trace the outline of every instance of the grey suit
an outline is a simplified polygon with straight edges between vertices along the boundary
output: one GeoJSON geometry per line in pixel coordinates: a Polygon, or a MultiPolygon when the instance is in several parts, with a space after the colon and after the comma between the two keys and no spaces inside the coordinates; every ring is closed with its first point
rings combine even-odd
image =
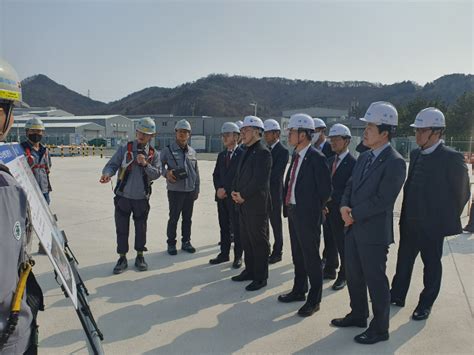
{"type": "Polygon", "coordinates": [[[378,333],[387,332],[389,327],[389,314],[390,298],[389,283],[385,272],[388,248],[393,241],[393,210],[395,201],[402,187],[406,174],[406,165],[404,159],[389,145],[373,161],[368,170],[363,174],[371,152],[365,152],[359,158],[354,168],[352,177],[348,182],[340,205],[351,207],[354,224],[346,230],[345,251],[346,273],[353,317],[360,319],[368,319],[367,287],[370,294],[374,316],[369,328],[378,333]]]}

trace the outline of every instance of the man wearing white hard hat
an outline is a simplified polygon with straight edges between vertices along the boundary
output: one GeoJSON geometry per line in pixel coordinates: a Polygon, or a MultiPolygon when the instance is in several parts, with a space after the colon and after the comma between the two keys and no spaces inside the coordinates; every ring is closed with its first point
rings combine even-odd
{"type": "Polygon", "coordinates": [[[177,255],[177,227],[181,215],[181,249],[188,253],[195,253],[196,249],[191,245],[191,231],[194,203],[198,198],[200,190],[200,177],[196,151],[189,144],[189,140],[191,136],[191,125],[187,120],[183,119],[177,122],[175,126],[175,141],[164,148],[161,153],[162,173],[166,179],[168,200],[169,204],[169,217],[167,225],[167,251],[169,255],[177,255]]]}
{"type": "Polygon", "coordinates": [[[295,148],[294,155],[285,179],[284,196],[284,216],[288,218],[292,255],[295,276],[292,289],[289,293],[278,296],[280,302],[286,303],[302,301],[307,301],[298,311],[298,315],[304,317],[310,316],[319,310],[322,294],[322,266],[319,252],[321,228],[323,209],[329,198],[331,191],[330,174],[326,159],[322,153],[317,151],[311,144],[311,135],[314,131],[314,123],[311,117],[306,114],[295,114],[290,117],[288,137],[289,144],[295,148]],[[308,278],[310,286],[308,288],[308,278]]]}
{"type": "Polygon", "coordinates": [[[389,245],[394,242],[393,223],[393,211],[395,202],[406,176],[406,164],[403,157],[389,144],[398,124],[398,112],[392,104],[385,102],[375,102],[370,105],[362,121],[368,122],[364,134],[364,144],[371,149],[361,154],[355,165],[351,179],[348,183],[341,201],[340,212],[347,228],[345,242],[345,269],[350,298],[351,312],[342,318],[332,319],[332,325],[339,327],[366,327],[369,314],[369,305],[367,295],[367,287],[370,294],[373,316],[369,326],[364,332],[354,337],[355,341],[362,344],[372,344],[389,339],[390,292],[388,279],[386,275],[386,264],[389,245]]]}
{"type": "Polygon", "coordinates": [[[114,200],[115,211],[114,215],[115,219],[118,260],[113,270],[113,274],[120,274],[128,268],[127,254],[129,250],[129,236],[130,218],[132,215],[135,227],[135,237],[134,248],[137,253],[135,260],[135,266],[138,271],[146,271],[148,267],[143,254],[147,250],[146,246],[147,236],[147,222],[150,209],[149,199],[151,195],[151,183],[160,177],[160,168],[159,155],[150,144],[151,139],[156,135],[155,121],[147,116],[139,120],[136,130],[136,139],[118,148],[116,152],[103,168],[100,183],[109,183],[112,177],[117,173],[117,182],[114,191],[115,195],[114,200]]]}
{"type": "Polygon", "coordinates": [[[233,182],[231,195],[234,202],[238,205],[239,215],[239,223],[241,242],[244,250],[245,270],[239,275],[232,277],[232,281],[252,281],[245,289],[249,291],[255,291],[267,285],[268,273],[268,260],[270,249],[268,237],[268,216],[271,209],[270,188],[270,177],[272,162],[271,154],[262,138],[264,127],[262,120],[255,116],[245,116],[241,130],[242,143],[247,147],[238,164],[236,175],[233,182]]]}
{"type": "Polygon", "coordinates": [[[272,227],[275,242],[269,258],[269,263],[272,264],[276,263],[282,260],[283,241],[282,222],[283,188],[283,178],[289,157],[288,151],[280,142],[281,129],[279,123],[273,119],[268,119],[264,121],[264,138],[272,154],[272,167],[270,181],[270,191],[272,203],[272,210],[270,213],[270,223],[272,227]]]}
{"type": "Polygon", "coordinates": [[[356,160],[349,151],[348,147],[351,140],[351,133],[348,127],[342,124],[334,124],[330,129],[328,137],[330,139],[331,149],[336,154],[328,159],[328,164],[331,171],[331,179],[333,190],[330,199],[327,204],[328,213],[326,216],[331,231],[331,235],[334,239],[340,259],[340,267],[337,278],[332,287],[333,290],[339,290],[345,287],[346,283],[345,271],[344,252],[345,235],[344,230],[344,223],[339,210],[341,201],[347,182],[351,177],[356,160]]]}
{"type": "Polygon", "coordinates": [[[442,261],[444,237],[461,233],[462,229],[460,218],[462,212],[470,194],[468,171],[462,154],[445,146],[441,138],[446,127],[444,114],[436,108],[430,107],[420,111],[411,126],[415,129],[416,144],[420,147],[411,152],[408,177],[404,187],[404,195],[401,212],[400,223],[400,241],[396,272],[392,282],[391,297],[392,304],[403,307],[410,283],[411,276],[416,256],[420,254],[424,265],[423,290],[420,295],[418,303],[412,315],[412,320],[423,320],[429,317],[431,308],[439,293],[442,273],[442,261]]]}
{"type": "Polygon", "coordinates": [[[218,217],[220,229],[220,253],[208,262],[214,265],[229,261],[229,257],[232,239],[230,238],[233,234],[234,248],[234,255],[233,268],[240,268],[242,264],[241,260],[243,251],[241,246],[238,222],[238,214],[231,196],[232,188],[232,183],[236,173],[237,166],[243,150],[238,146],[238,142],[240,135],[240,129],[234,122],[225,122],[221,129],[222,140],[225,147],[218,155],[213,173],[213,181],[216,192],[215,197],[218,209],[218,217]]]}
{"type": "MultiPolygon", "coordinates": [[[[45,145],[41,143],[45,132],[45,127],[42,121],[38,117],[33,117],[26,122],[25,127],[26,140],[21,143],[21,145],[24,151],[27,162],[29,165],[41,191],[47,203],[50,204],[50,193],[52,190],[49,176],[50,174],[52,164],[48,149],[45,145]]],[[[38,254],[46,255],[46,251],[39,242],[38,254]]]]}
{"type": "MultiPolygon", "coordinates": [[[[329,225],[329,221],[325,219],[323,222],[323,229],[324,247],[322,255],[323,257],[323,279],[328,279],[335,280],[337,275],[336,271],[339,265],[337,247],[331,232],[331,229],[329,225]]],[[[313,118],[315,126],[315,131],[312,137],[312,142],[315,148],[323,153],[326,157],[328,159],[335,155],[332,150],[330,144],[327,140],[325,135],[327,127],[325,122],[320,118],[313,118]]]]}

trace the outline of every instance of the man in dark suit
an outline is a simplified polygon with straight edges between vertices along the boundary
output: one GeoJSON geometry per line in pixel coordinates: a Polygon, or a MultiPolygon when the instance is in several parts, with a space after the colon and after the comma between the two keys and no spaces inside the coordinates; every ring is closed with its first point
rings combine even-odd
{"type": "Polygon", "coordinates": [[[245,270],[239,275],[232,277],[232,281],[240,281],[253,280],[245,289],[249,291],[255,291],[267,285],[268,271],[268,260],[270,249],[268,237],[268,216],[271,209],[270,189],[269,185],[272,162],[271,154],[262,139],[263,123],[257,116],[246,116],[241,129],[242,142],[246,147],[238,166],[231,193],[233,200],[239,207],[239,222],[241,242],[244,250],[245,270]]]}
{"type": "Polygon", "coordinates": [[[424,265],[423,274],[424,288],[419,297],[418,304],[412,315],[413,320],[423,320],[428,318],[433,304],[439,293],[441,283],[442,267],[442,259],[444,237],[461,233],[462,229],[460,216],[469,198],[469,178],[467,168],[462,154],[446,147],[441,139],[445,128],[445,118],[442,112],[435,108],[431,107],[419,112],[414,123],[416,142],[419,148],[411,152],[410,163],[407,180],[404,187],[404,196],[401,213],[400,224],[400,241],[396,272],[392,282],[391,297],[391,302],[400,307],[404,306],[416,257],[420,253],[424,265]]]}
{"type": "MultiPolygon", "coordinates": [[[[324,215],[323,218],[323,227],[324,247],[322,255],[323,255],[323,279],[336,279],[336,271],[339,266],[337,251],[337,247],[332,234],[329,222],[324,215]]],[[[313,118],[315,126],[315,131],[312,137],[312,142],[315,148],[324,154],[327,159],[332,158],[335,154],[331,148],[331,144],[327,141],[325,133],[327,126],[323,120],[319,118],[313,118]]]]}
{"type": "Polygon", "coordinates": [[[268,119],[264,121],[264,138],[272,154],[272,167],[270,179],[270,190],[272,205],[272,211],[270,214],[270,221],[272,228],[275,241],[272,252],[269,258],[269,263],[272,264],[276,263],[282,260],[283,237],[282,228],[282,215],[283,193],[283,177],[288,162],[289,156],[288,150],[280,143],[280,135],[281,131],[279,123],[273,119],[268,119]]]}
{"type": "Polygon", "coordinates": [[[374,317],[365,331],[354,338],[356,342],[363,344],[373,344],[381,341],[388,340],[390,301],[389,283],[386,274],[386,263],[389,246],[393,241],[393,214],[394,204],[404,182],[406,171],[406,163],[399,153],[391,147],[390,141],[398,122],[398,113],[392,104],[385,102],[376,102],[371,104],[362,120],[368,122],[364,135],[364,144],[372,149],[362,154],[357,161],[343,196],[340,210],[347,229],[345,241],[345,269],[350,298],[351,312],[343,318],[333,319],[331,323],[338,327],[366,327],[369,313],[368,307],[367,288],[369,290],[374,317]]]}
{"type": "Polygon", "coordinates": [[[331,187],[330,174],[325,157],[311,145],[311,135],[314,129],[314,123],[311,117],[305,114],[294,114],[290,119],[288,127],[289,131],[289,144],[295,147],[295,153],[285,180],[285,199],[284,214],[288,219],[293,262],[295,269],[295,275],[293,287],[291,291],[278,297],[278,301],[286,303],[305,300],[308,289],[308,277],[311,286],[306,302],[298,311],[298,315],[305,317],[310,316],[319,309],[322,295],[322,267],[319,252],[322,211],[331,193],[331,187]]]}
{"type": "Polygon", "coordinates": [[[341,201],[347,182],[352,175],[356,160],[348,150],[351,139],[351,132],[347,126],[340,124],[334,124],[329,131],[329,135],[331,147],[335,155],[328,159],[328,164],[331,171],[332,192],[331,197],[327,204],[327,213],[326,217],[331,230],[331,234],[334,239],[340,259],[340,269],[336,280],[332,286],[332,290],[339,290],[345,287],[346,283],[344,255],[344,246],[345,242],[344,223],[339,210],[341,201]]]}
{"type": "Polygon", "coordinates": [[[240,131],[237,125],[232,122],[225,122],[222,127],[221,132],[223,141],[225,148],[218,156],[213,174],[213,181],[216,192],[216,197],[220,230],[220,253],[214,258],[209,261],[213,265],[229,261],[229,256],[231,244],[231,233],[234,237],[234,261],[232,266],[239,269],[241,265],[242,251],[240,240],[238,224],[238,214],[231,196],[232,188],[232,184],[242,152],[237,143],[240,136],[240,131]]]}

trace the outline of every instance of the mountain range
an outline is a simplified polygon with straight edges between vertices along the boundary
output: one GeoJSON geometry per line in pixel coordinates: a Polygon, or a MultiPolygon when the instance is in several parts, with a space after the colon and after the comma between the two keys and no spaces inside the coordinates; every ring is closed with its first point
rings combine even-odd
{"type": "Polygon", "coordinates": [[[258,115],[263,117],[278,116],[284,110],[317,106],[330,108],[349,109],[355,106],[365,109],[370,102],[382,100],[391,102],[396,105],[404,104],[418,98],[441,101],[448,106],[454,103],[456,99],[465,93],[474,91],[474,74],[453,74],[445,75],[421,86],[412,81],[407,81],[391,84],[382,84],[363,81],[346,81],[342,82],[299,80],[292,80],[278,77],[258,78],[212,74],[193,82],[183,84],[174,88],[150,87],[133,93],[119,100],[107,103],[94,100],[75,92],[44,75],[40,74],[28,78],[22,81],[24,101],[31,106],[39,107],[52,106],[78,115],[95,114],[122,114],[126,115],[157,114],[223,116],[236,117],[253,113],[254,108],[248,104],[255,102],[258,104],[258,115]]]}

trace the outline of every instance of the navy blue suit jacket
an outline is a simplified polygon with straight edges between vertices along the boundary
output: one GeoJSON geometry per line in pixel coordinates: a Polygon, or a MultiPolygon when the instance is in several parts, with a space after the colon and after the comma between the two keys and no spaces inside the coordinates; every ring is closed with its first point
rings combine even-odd
{"type": "Polygon", "coordinates": [[[348,182],[340,205],[352,208],[352,215],[355,222],[349,228],[358,243],[378,245],[388,245],[394,242],[393,223],[393,210],[396,199],[403,185],[406,175],[406,164],[403,158],[396,150],[389,146],[381,152],[379,156],[373,162],[367,173],[363,176],[363,171],[370,152],[363,152],[357,161],[351,178],[348,182]]]}
{"type": "Polygon", "coordinates": [[[285,171],[289,158],[289,153],[287,149],[279,142],[278,142],[271,151],[272,159],[272,168],[270,178],[270,191],[273,202],[281,204],[283,197],[283,179],[285,171]]]}
{"type": "MultiPolygon", "coordinates": [[[[339,208],[343,194],[344,194],[345,188],[348,181],[352,175],[353,170],[356,163],[356,160],[352,154],[348,153],[340,163],[333,176],[331,180],[332,184],[331,205],[339,208]]],[[[332,171],[332,167],[336,158],[336,154],[328,159],[328,165],[330,170],[332,171]]]]}
{"type": "MultiPolygon", "coordinates": [[[[322,217],[322,210],[329,198],[331,193],[331,181],[330,172],[327,164],[327,160],[323,154],[311,146],[306,153],[301,164],[295,184],[296,213],[303,221],[314,222],[316,227],[321,225],[322,217]]],[[[294,158],[285,178],[285,196],[288,189],[294,158]]],[[[284,205],[283,214],[287,218],[287,209],[284,205]]]]}
{"type": "MultiPolygon", "coordinates": [[[[430,163],[425,164],[427,171],[425,172],[429,177],[422,186],[421,194],[423,198],[426,208],[428,223],[421,227],[426,230],[426,234],[435,237],[443,237],[458,234],[462,232],[460,217],[470,195],[470,191],[468,171],[462,154],[442,144],[440,144],[430,155],[430,163]]],[[[412,178],[413,168],[420,154],[420,149],[414,149],[410,155],[410,162],[407,180],[403,191],[406,192],[412,178]]],[[[406,219],[405,206],[406,195],[405,193],[402,208],[400,224],[401,226],[406,219]]]]}
{"type": "Polygon", "coordinates": [[[233,154],[230,162],[229,167],[226,167],[225,159],[227,154],[227,149],[219,153],[216,162],[215,168],[213,174],[213,181],[216,192],[218,188],[224,188],[226,192],[229,197],[231,196],[232,188],[232,183],[236,173],[238,164],[242,154],[243,154],[243,150],[238,146],[233,154]]]}

